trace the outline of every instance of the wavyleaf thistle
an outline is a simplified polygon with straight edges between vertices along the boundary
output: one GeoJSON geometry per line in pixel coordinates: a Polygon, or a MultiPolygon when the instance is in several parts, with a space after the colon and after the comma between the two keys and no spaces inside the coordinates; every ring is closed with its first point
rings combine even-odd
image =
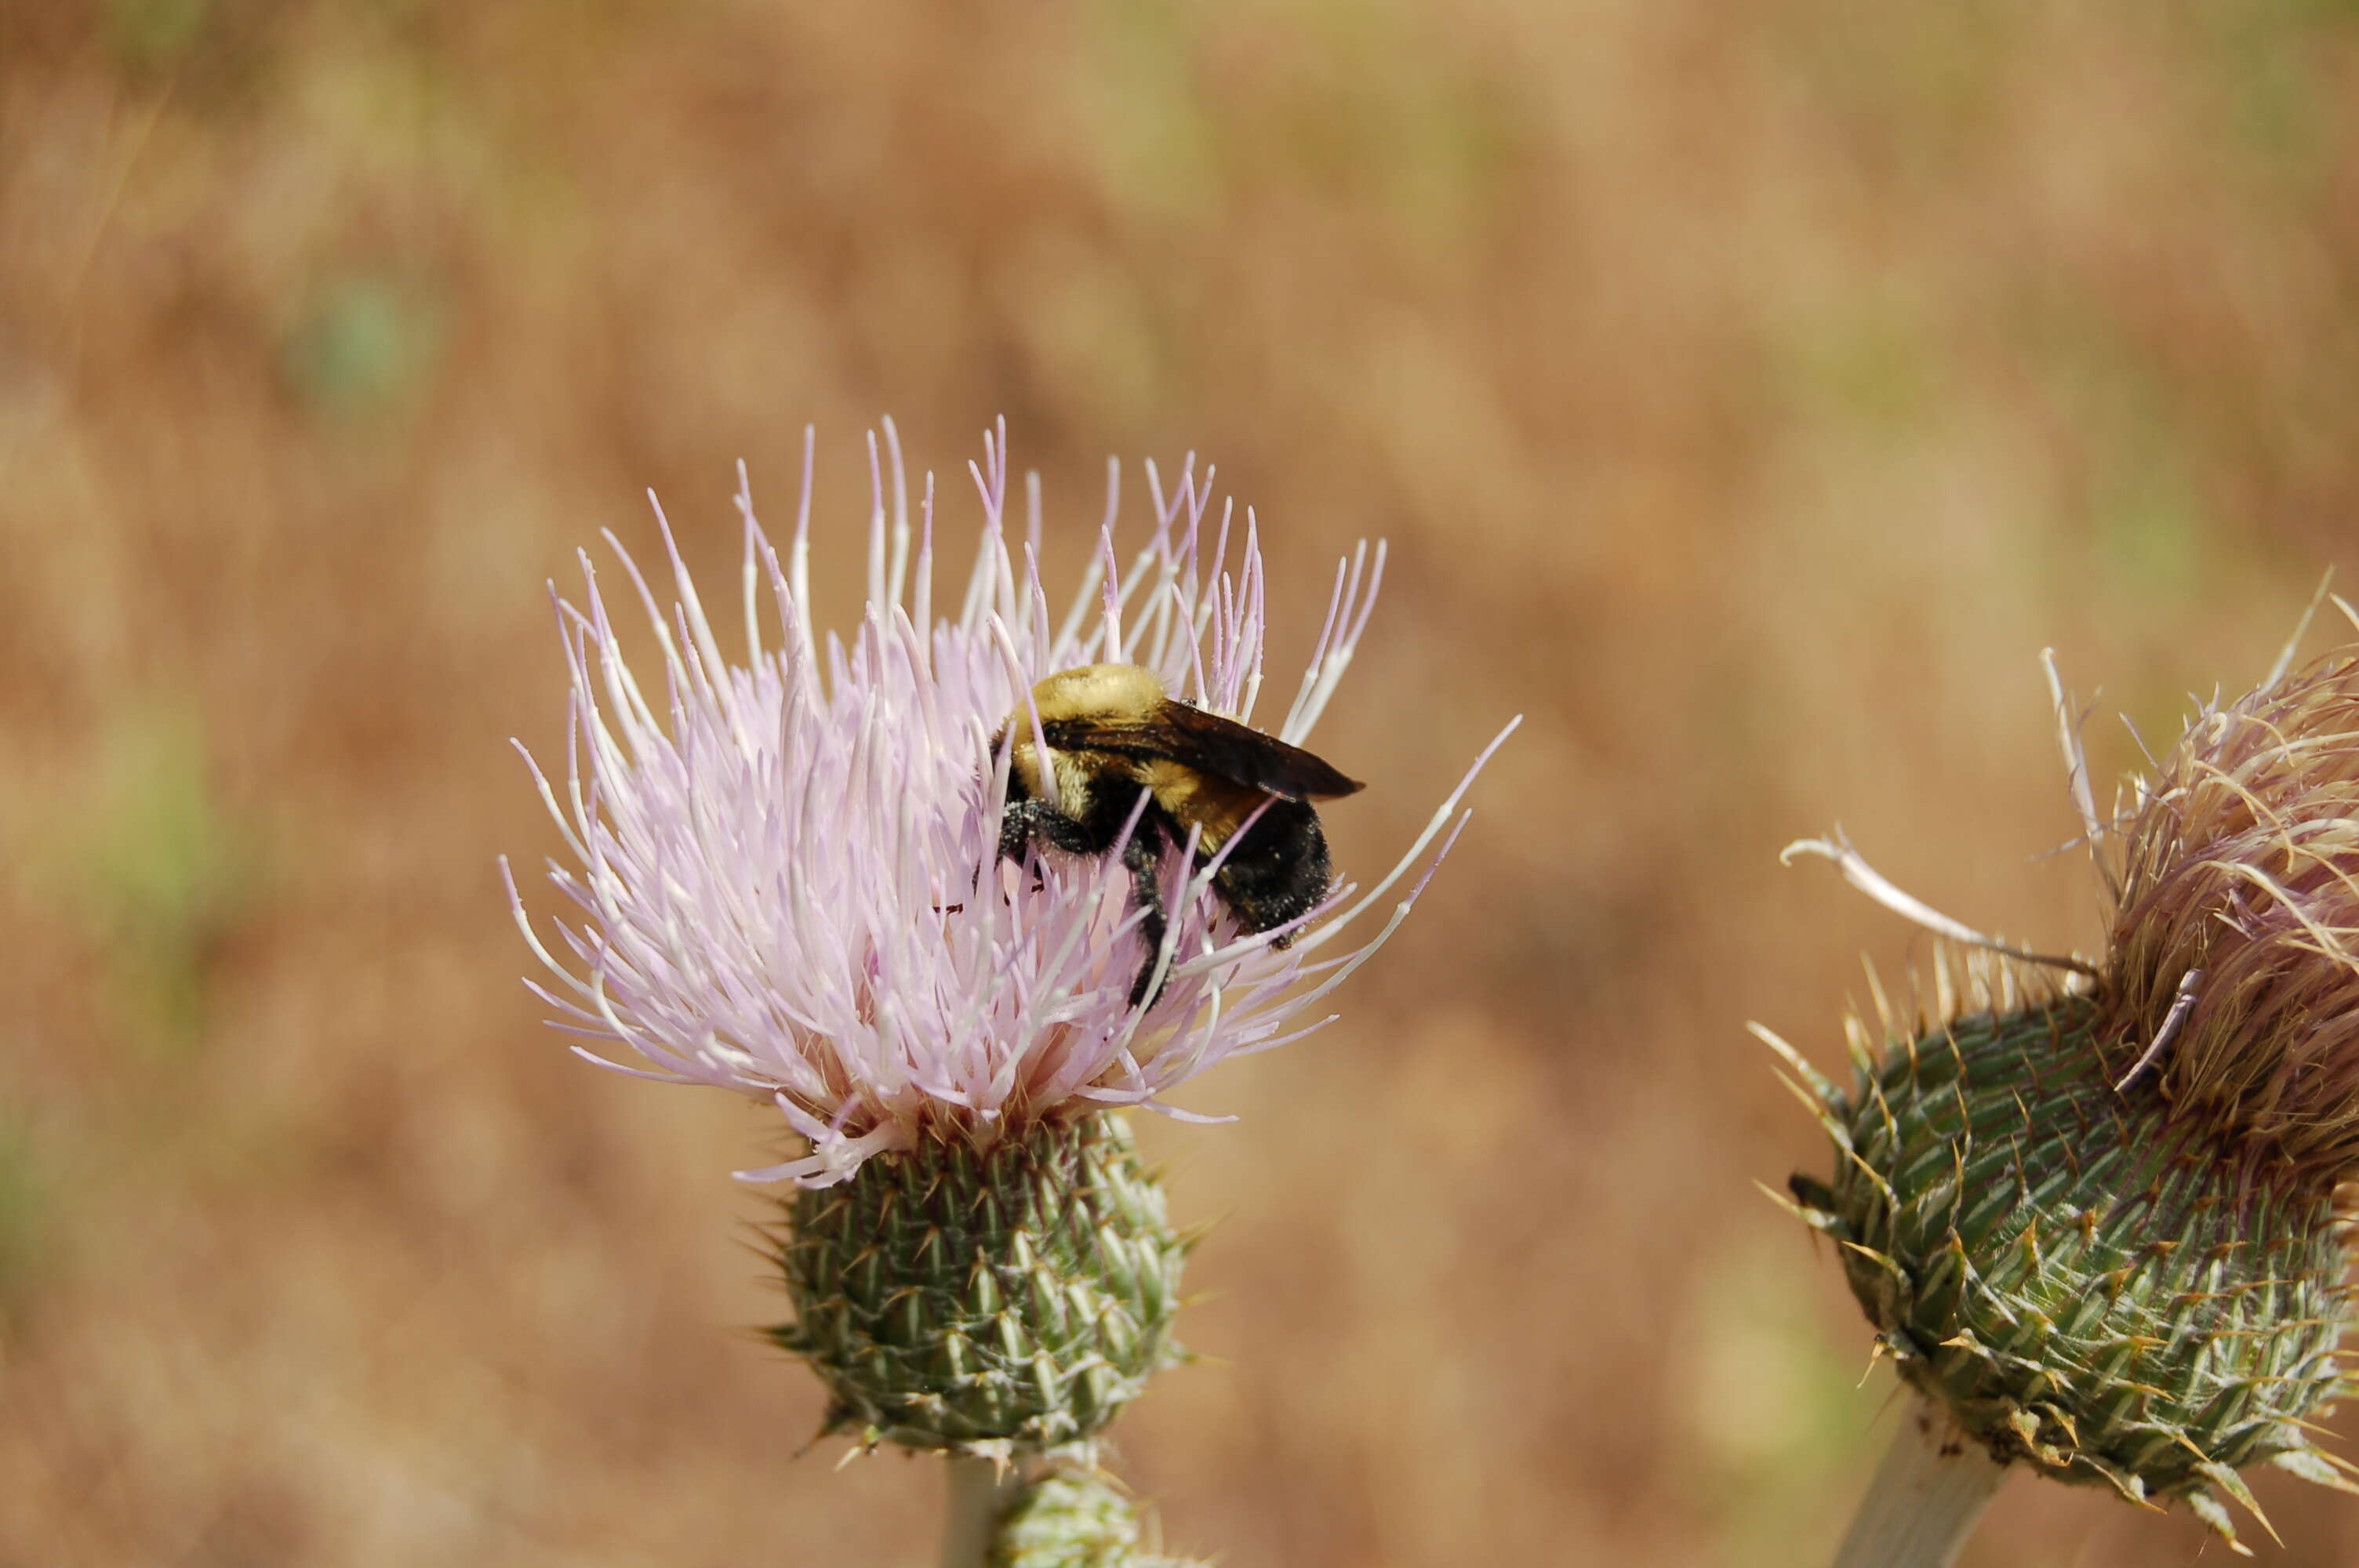
{"type": "MultiPolygon", "coordinates": [[[[509,883],[516,919],[549,974],[535,989],[590,1060],[646,1079],[724,1087],[775,1107],[799,1148],[745,1179],[793,1184],[777,1248],[796,1316],[773,1337],[818,1370],[832,1392],[830,1424],[868,1440],[1005,1458],[1086,1442],[1177,1353],[1169,1335],[1185,1248],[1116,1111],[1149,1106],[1228,1055],[1279,1045],[1331,1020],[1305,1015],[1384,943],[1425,884],[1394,892],[1450,828],[1472,772],[1393,868],[1368,888],[1337,887],[1299,930],[1245,932],[1212,888],[1212,868],[1174,845],[1156,864],[1168,935],[1152,946],[1121,857],[1002,853],[1006,754],[991,742],[1011,709],[1048,675],[1103,661],[1145,666],[1173,697],[1245,722],[1262,692],[1266,588],[1255,521],[1210,509],[1212,474],[1188,464],[1169,491],[1149,466],[1153,517],[1127,560],[1117,550],[1114,470],[1094,564],[1059,613],[1039,576],[1038,490],[1010,545],[1004,430],[972,470],[983,514],[973,567],[937,611],[932,480],[915,510],[889,423],[885,454],[872,438],[867,609],[848,638],[821,632],[810,607],[810,458],[792,545],[781,557],[740,488],[742,624],[726,651],[665,524],[670,600],[620,556],[645,624],[634,633],[613,614],[586,554],[582,603],[557,603],[571,678],[569,745],[563,776],[531,771],[571,853],[549,871],[570,917],[538,926],[509,883]],[[1151,960],[1163,979],[1139,1006],[1133,980],[1151,960]],[[1346,945],[1371,912],[1380,928],[1346,945]]],[[[1271,732],[1299,744],[1320,718],[1358,646],[1383,574],[1384,550],[1362,548],[1341,566],[1310,665],[1271,732]]]]}
{"type": "MultiPolygon", "coordinates": [[[[2027,955],[1973,955],[1967,996],[1955,996],[1946,957],[1932,1014],[1854,1022],[1852,1085],[1830,1084],[1787,1053],[1838,1152],[1831,1177],[1797,1174],[1789,1186],[1802,1217],[1836,1240],[1848,1282],[1903,1378],[1995,1459],[2071,1483],[2105,1485],[2136,1504],[2185,1503],[2234,1546],[2230,1501],[2260,1517],[2240,1470],[2261,1463],[2348,1490],[2342,1463],[2317,1445],[2318,1423],[2345,1390],[2337,1351],[2350,1315],[2345,1234],[2334,1191],[2359,1165],[2359,649],[2346,649],[2223,706],[2205,705],[2150,777],[2134,780],[2112,824],[2089,807],[2076,741],[2069,747],[2076,794],[2115,910],[2101,960],[2041,960],[2049,975],[2026,976],[2027,955]]],[[[1812,842],[1859,885],[1948,935],[1995,946],[1893,891],[1845,846],[1812,842]]]]}

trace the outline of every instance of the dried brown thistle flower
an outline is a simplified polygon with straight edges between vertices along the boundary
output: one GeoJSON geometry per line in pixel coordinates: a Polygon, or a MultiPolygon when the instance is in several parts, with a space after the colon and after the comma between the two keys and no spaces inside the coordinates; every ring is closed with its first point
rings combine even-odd
{"type": "Polygon", "coordinates": [[[2140,780],[2124,835],[2098,1032],[2128,1076],[2148,1061],[2175,1112],[2207,1123],[2222,1141],[2275,1154],[2333,1184],[2359,1163],[2359,649],[2346,647],[2223,707],[2205,706],[2150,779],[2140,780]]]}

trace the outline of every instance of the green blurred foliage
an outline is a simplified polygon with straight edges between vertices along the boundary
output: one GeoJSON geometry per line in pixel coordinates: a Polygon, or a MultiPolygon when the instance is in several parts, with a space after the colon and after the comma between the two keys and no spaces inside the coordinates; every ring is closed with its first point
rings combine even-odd
{"type": "Polygon", "coordinates": [[[436,311],[417,288],[379,274],[357,273],[332,277],[321,287],[288,336],[283,351],[288,379],[300,397],[325,415],[356,417],[386,411],[418,396],[430,371],[440,330],[436,311]]]}
{"type": "Polygon", "coordinates": [[[1889,1407],[1897,1388],[1889,1375],[1863,1377],[1868,1367],[1855,1336],[1834,1334],[1814,1303],[1813,1282],[1829,1262],[1818,1247],[1796,1237],[1752,1236],[1710,1255],[1693,1287],[1695,1302],[1720,1304],[1695,1325],[1687,1363],[1694,1495],[1688,1505],[1712,1520],[1719,1533],[1716,1560],[1734,1568],[1791,1563],[1796,1541],[1826,1533],[1829,1490],[1873,1457],[1889,1422],[1863,1420],[1889,1407]]]}
{"type": "Polygon", "coordinates": [[[18,1118],[22,1115],[9,1098],[0,1098],[0,1334],[12,1330],[39,1284],[43,1258],[53,1238],[53,1179],[43,1164],[33,1129],[18,1118]]]}
{"type": "Polygon", "coordinates": [[[104,958],[106,999],[125,1018],[135,1039],[156,1050],[177,1054],[194,1049],[206,1036],[210,975],[216,951],[262,891],[258,841],[225,812],[211,782],[202,724],[192,707],[150,702],[116,712],[99,750],[95,778],[76,806],[70,861],[50,867],[45,881],[73,888],[73,898],[104,958]]]}
{"type": "Polygon", "coordinates": [[[106,0],[106,40],[127,70],[148,72],[168,66],[191,44],[206,22],[211,7],[210,0],[106,0]]]}

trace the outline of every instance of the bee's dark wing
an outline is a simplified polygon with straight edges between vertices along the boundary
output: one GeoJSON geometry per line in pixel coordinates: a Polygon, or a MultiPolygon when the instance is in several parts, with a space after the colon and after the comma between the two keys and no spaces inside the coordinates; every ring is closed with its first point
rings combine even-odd
{"type": "Polygon", "coordinates": [[[1178,701],[1165,701],[1157,710],[1152,723],[1166,734],[1164,754],[1205,772],[1292,801],[1338,797],[1354,793],[1364,787],[1312,753],[1221,715],[1178,701]]]}
{"type": "Polygon", "coordinates": [[[1364,787],[1313,754],[1239,722],[1177,700],[1165,700],[1146,713],[1066,718],[1044,722],[1045,738],[1052,747],[1068,752],[1094,752],[1147,760],[1168,759],[1227,780],[1289,800],[1299,801],[1348,795],[1364,787]]]}

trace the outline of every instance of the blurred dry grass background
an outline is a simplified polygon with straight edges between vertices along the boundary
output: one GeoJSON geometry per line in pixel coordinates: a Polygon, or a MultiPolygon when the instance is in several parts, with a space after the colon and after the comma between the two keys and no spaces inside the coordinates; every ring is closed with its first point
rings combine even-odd
{"type": "MultiPolygon", "coordinates": [[[[1183,1217],[1221,1220],[1195,1262],[1186,1338],[1219,1359],[1172,1374],[1117,1428],[1125,1473],[1163,1504],[1168,1539],[1243,1568],[1525,1563],[1822,1563],[1892,1418],[1834,1265],[1751,1185],[1825,1156],[1742,1025],[1758,1016],[1831,1065],[1861,951],[1896,968],[1924,950],[1820,871],[1779,872],[1775,849],[1838,818],[1884,867],[1940,906],[2047,945],[2093,942],[2098,909],[2071,833],[2035,654],[2051,642],[2083,691],[2167,736],[2189,691],[2264,671],[2322,566],[2359,553],[2359,10],[2334,0],[1952,4],[1065,0],[1002,8],[634,0],[0,0],[0,1563],[920,1563],[932,1547],[935,1476],[889,1456],[835,1470],[814,1383],[735,1331],[779,1310],[739,1241],[763,1205],[725,1175],[769,1145],[768,1119],[723,1097],[643,1088],[578,1066],[538,1023],[494,866],[554,848],[506,738],[558,742],[562,669],[541,589],[603,525],[646,547],[652,485],[709,568],[731,552],[733,460],[777,507],[819,424],[822,600],[854,614],[867,425],[889,410],[970,520],[961,467],[1002,411],[1077,560],[1108,455],[1206,455],[1263,519],[1297,659],[1334,554],[1363,533],[1390,535],[1397,575],[1321,749],[1380,786],[1329,815],[1346,866],[1385,861],[1506,712],[1532,717],[1479,790],[1477,822],[1419,914],[1315,1042],[1221,1071],[1185,1097],[1238,1126],[1149,1129],[1183,1217]]],[[[2194,1559],[2193,1523],[2018,1480],[1966,1561],[2082,1566],[2194,1559]]],[[[2262,1481],[2289,1563],[2359,1556],[2359,1507],[2262,1481]]]]}

